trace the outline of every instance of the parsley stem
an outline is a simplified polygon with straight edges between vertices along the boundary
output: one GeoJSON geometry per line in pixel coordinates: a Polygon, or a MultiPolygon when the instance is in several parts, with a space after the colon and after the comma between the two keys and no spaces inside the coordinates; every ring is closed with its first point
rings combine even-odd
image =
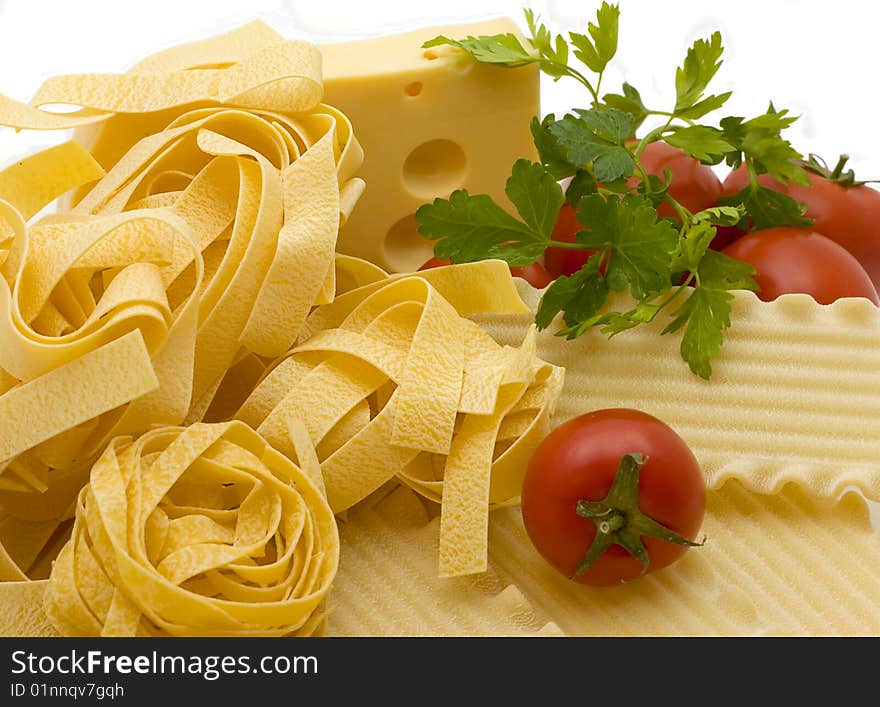
{"type": "MultiPolygon", "coordinates": [[[[560,65],[556,64],[562,67],[570,77],[574,78],[585,86],[592,96],[594,105],[598,105],[599,102],[598,89],[594,89],[592,85],[586,77],[577,70],[566,65],[560,65]]],[[[601,74],[600,76],[600,82],[601,80],[601,74]]]]}
{"type": "Polygon", "coordinates": [[[693,214],[675,199],[668,194],[668,192],[664,195],[664,199],[670,203],[670,204],[675,210],[683,224],[689,223],[693,215],[693,214]]]}
{"type": "Polygon", "coordinates": [[[550,240],[547,247],[561,248],[565,249],[578,250],[588,250],[585,246],[579,243],[575,243],[559,241],[551,239],[550,240]]]}

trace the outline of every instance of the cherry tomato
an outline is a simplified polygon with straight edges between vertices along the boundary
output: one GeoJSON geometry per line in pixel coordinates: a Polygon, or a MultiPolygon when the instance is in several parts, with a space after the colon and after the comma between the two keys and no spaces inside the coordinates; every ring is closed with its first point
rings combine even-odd
{"type": "MultiPolygon", "coordinates": [[[[663,178],[665,169],[669,169],[671,173],[671,180],[668,194],[690,211],[694,213],[713,206],[722,192],[722,184],[711,167],[703,164],[680,149],[659,140],[647,145],[640,158],[640,162],[648,174],[663,178]]],[[[674,208],[665,200],[657,209],[659,216],[679,220],[674,208]]],[[[634,176],[630,181],[630,186],[634,186],[639,182],[634,176]]]]}
{"type": "Polygon", "coordinates": [[[855,257],[840,245],[816,232],[788,227],[777,227],[754,232],[743,237],[724,249],[726,255],[752,264],[759,273],[755,278],[760,288],[758,296],[765,301],[771,301],[785,293],[805,293],[811,295],[819,304],[828,304],[842,297],[866,297],[879,306],[878,293],[868,274],[855,257]]]}
{"type": "MultiPolygon", "coordinates": [[[[568,276],[578,271],[596,251],[590,250],[578,250],[552,247],[545,250],[544,259],[546,268],[553,277],[568,276]]],[[[566,202],[561,209],[551,236],[553,240],[570,243],[576,243],[576,233],[584,228],[578,223],[576,210],[566,202]]]]}
{"type": "MultiPolygon", "coordinates": [[[[866,185],[844,186],[831,179],[808,171],[809,185],[781,184],[768,174],[761,175],[757,178],[761,185],[787,194],[796,200],[807,205],[806,215],[815,220],[812,229],[838,243],[845,248],[860,262],[871,278],[876,287],[880,287],[880,192],[866,185]]],[[[727,195],[741,191],[748,183],[748,173],[744,166],[728,174],[723,184],[723,192],[727,195]]]]}
{"type": "MultiPolygon", "coordinates": [[[[537,289],[542,289],[548,286],[552,282],[553,278],[544,266],[537,262],[526,266],[509,268],[513,277],[520,277],[524,279],[537,289]]],[[[451,261],[438,259],[437,257],[433,257],[420,266],[418,271],[449,265],[451,261]]]]}
{"type": "Polygon", "coordinates": [[[688,541],[693,541],[701,526],[705,510],[705,482],[697,461],[684,441],[667,425],[653,416],[632,409],[608,409],[589,413],[568,421],[551,432],[538,447],[529,464],[522,489],[522,513],[528,535],[539,552],[557,570],[581,583],[593,585],[611,585],[636,578],[645,571],[657,570],[674,562],[687,550],[687,546],[645,535],[641,536],[649,560],[646,570],[640,560],[618,544],[611,544],[585,571],[572,578],[600,531],[597,521],[578,514],[579,501],[603,501],[620,475],[621,460],[629,454],[641,454],[645,458],[637,477],[634,500],[640,512],[688,541]]]}

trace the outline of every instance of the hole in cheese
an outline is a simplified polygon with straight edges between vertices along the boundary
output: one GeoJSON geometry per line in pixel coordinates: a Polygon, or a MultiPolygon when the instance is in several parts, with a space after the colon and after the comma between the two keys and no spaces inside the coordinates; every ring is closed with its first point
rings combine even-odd
{"type": "Polygon", "coordinates": [[[404,89],[404,93],[408,96],[415,97],[421,94],[423,88],[423,84],[419,81],[415,81],[406,85],[404,89]]]}
{"type": "Polygon", "coordinates": [[[462,185],[466,177],[467,161],[464,151],[459,145],[449,140],[437,139],[422,143],[410,153],[403,165],[403,184],[413,196],[423,199],[432,199],[438,196],[445,196],[462,185]]]}
{"type": "Polygon", "coordinates": [[[398,220],[388,231],[384,244],[385,258],[392,269],[401,272],[415,271],[433,255],[433,243],[419,234],[417,230],[417,223],[414,215],[410,214],[398,220]]]}

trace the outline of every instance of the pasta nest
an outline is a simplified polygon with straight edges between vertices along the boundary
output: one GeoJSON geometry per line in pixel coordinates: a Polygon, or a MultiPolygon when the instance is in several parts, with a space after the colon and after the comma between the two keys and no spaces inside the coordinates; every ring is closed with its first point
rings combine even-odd
{"type": "Polygon", "coordinates": [[[345,115],[321,102],[320,53],[305,42],[277,41],[254,25],[241,30],[255,42],[231,43],[210,40],[193,49],[176,48],[149,58],[125,74],[49,78],[29,106],[9,106],[10,99],[0,100],[0,121],[24,127],[80,127],[75,141],[32,156],[0,175],[7,201],[0,201],[0,417],[0,578],[44,577],[77,496],[99,454],[116,435],[137,436],[157,426],[228,420],[270,361],[290,349],[312,308],[333,299],[335,288],[334,256],[338,231],[365,186],[354,174],[364,157],[345,115]],[[61,212],[27,222],[55,197],[79,186],[61,212]],[[79,106],[78,112],[54,115],[34,107],[49,103],[79,106]],[[20,412],[34,407],[48,411],[36,419],[20,412]]]}
{"type": "Polygon", "coordinates": [[[261,437],[240,422],[213,424],[198,423],[187,428],[158,428],[133,441],[123,438],[114,439],[91,470],[89,483],[79,494],[72,537],[55,561],[47,590],[46,606],[49,619],[64,635],[109,636],[162,635],[187,636],[305,635],[320,631],[324,619],[321,607],[336,573],[339,559],[339,539],[332,511],[314,481],[318,465],[308,444],[300,447],[300,466],[267,445],[261,437]]]}
{"type": "MultiPolygon", "coordinates": [[[[483,571],[486,562],[487,510],[517,502],[529,457],[549,430],[551,412],[561,390],[563,371],[535,357],[535,330],[529,331],[520,347],[500,347],[474,323],[461,317],[455,308],[428,280],[432,278],[464,300],[469,299],[468,273],[448,270],[424,276],[396,277],[364,285],[339,296],[332,304],[316,309],[303,331],[307,337],[273,366],[236,415],[256,429],[281,451],[289,451],[289,420],[301,418],[315,444],[331,508],[337,513],[348,509],[395,477],[428,499],[441,504],[440,572],[449,575],[483,571]]],[[[483,281],[499,263],[478,265],[483,281]]]]}

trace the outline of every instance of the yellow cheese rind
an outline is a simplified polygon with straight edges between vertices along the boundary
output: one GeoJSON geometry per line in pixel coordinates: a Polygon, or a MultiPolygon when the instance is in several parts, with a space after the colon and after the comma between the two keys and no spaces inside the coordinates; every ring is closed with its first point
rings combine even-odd
{"type": "MultiPolygon", "coordinates": [[[[847,299],[820,306],[807,295],[787,295],[767,304],[750,292],[737,292],[733,302],[732,324],[708,382],[692,374],[681,360],[675,336],[660,336],[664,321],[644,326],[609,339],[594,330],[571,342],[554,336],[552,327],[538,336],[538,356],[566,369],[566,383],[554,417],[554,425],[588,411],[610,407],[633,407],[654,415],[673,427],[686,441],[699,460],[710,488],[718,488],[731,478],[762,494],[776,493],[790,482],[821,498],[833,499],[852,486],[871,499],[880,501],[880,311],[867,300],[847,299]]],[[[517,341],[532,323],[530,315],[477,315],[474,319],[503,344],[517,341]]],[[[522,283],[520,292],[535,305],[539,293],[522,283]]]]}
{"type": "Polygon", "coordinates": [[[135,636],[140,635],[210,636],[289,635],[313,626],[312,619],[327,595],[338,568],[339,542],[335,519],[322,494],[306,472],[275,450],[243,423],[197,424],[187,428],[156,428],[136,440],[116,438],[91,470],[89,485],[80,493],[72,536],[54,563],[45,598],[46,612],[55,629],[65,635],[135,636]]]}
{"type": "MultiPolygon", "coordinates": [[[[539,439],[549,431],[550,414],[561,387],[561,371],[536,359],[533,331],[520,348],[500,347],[475,325],[458,314],[487,299],[476,291],[512,287],[506,264],[484,263],[466,268],[473,278],[456,293],[458,312],[425,277],[409,275],[378,279],[348,292],[311,314],[306,328],[310,334],[270,370],[236,415],[250,424],[283,453],[294,454],[290,431],[291,420],[302,420],[318,453],[330,505],[336,513],[350,509],[396,476],[424,497],[442,504],[444,520],[440,540],[440,572],[447,577],[484,571],[486,550],[486,517],[489,509],[517,500],[527,461],[539,439]]],[[[495,309],[520,310],[522,302],[509,294],[496,297],[495,309]]],[[[434,273],[434,282],[460,281],[461,270],[446,268],[434,273]]]]}

